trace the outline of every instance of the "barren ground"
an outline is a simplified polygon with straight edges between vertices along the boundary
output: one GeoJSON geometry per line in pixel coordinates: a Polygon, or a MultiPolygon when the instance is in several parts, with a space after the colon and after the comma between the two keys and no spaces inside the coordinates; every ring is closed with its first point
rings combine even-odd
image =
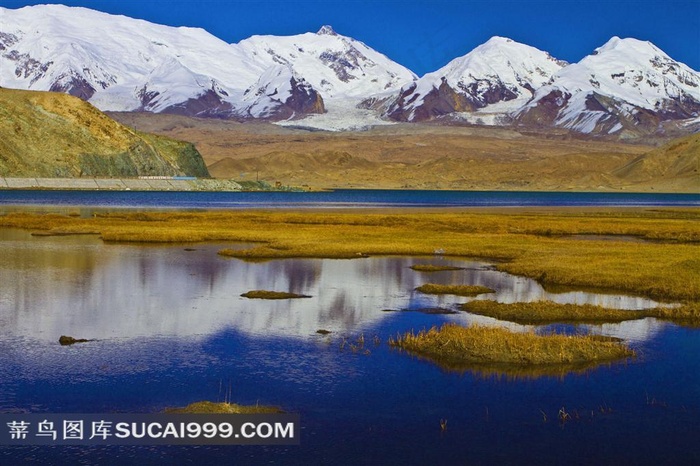
{"type": "Polygon", "coordinates": [[[592,140],[560,131],[532,134],[520,133],[509,129],[408,124],[389,125],[362,132],[315,132],[263,123],[240,123],[232,121],[196,119],[171,115],[135,114],[110,114],[119,121],[141,130],[160,134],[194,143],[214,177],[242,180],[263,180],[284,185],[307,186],[311,188],[392,188],[494,190],[541,190],[698,192],[698,173],[650,173],[630,175],[624,168],[641,156],[658,150],[653,145],[625,143],[611,140],[592,140]]]}

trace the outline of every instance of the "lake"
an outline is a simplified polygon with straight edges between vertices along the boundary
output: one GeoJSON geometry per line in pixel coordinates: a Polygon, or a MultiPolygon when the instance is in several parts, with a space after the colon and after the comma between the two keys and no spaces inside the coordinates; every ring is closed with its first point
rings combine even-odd
{"type": "Polygon", "coordinates": [[[491,207],[554,206],[604,206],[643,207],[664,206],[671,207],[700,206],[700,194],[626,193],[529,192],[509,191],[441,191],[391,190],[339,190],[324,192],[146,192],[120,191],[60,191],[32,190],[22,191],[0,190],[0,205],[86,206],[97,207],[218,209],[244,208],[355,208],[380,207],[491,207]]]}
{"type": "Polygon", "coordinates": [[[291,259],[253,263],[217,256],[217,250],[238,244],[207,244],[158,246],[105,244],[95,236],[35,237],[22,230],[0,229],[0,411],[9,412],[155,412],[201,400],[223,401],[227,389],[239,404],[274,404],[301,415],[301,446],[289,447],[0,447],[0,464],[39,462],[46,464],[506,464],[620,464],[691,464],[700,461],[697,433],[700,429],[700,330],[648,318],[616,324],[556,327],[558,331],[585,332],[625,339],[638,353],[637,359],[558,376],[500,374],[497,370],[447,371],[431,363],[390,348],[386,340],[397,333],[431,327],[449,321],[508,327],[519,332],[532,328],[465,313],[429,314],[420,311],[436,307],[450,310],[472,298],[423,295],[414,289],[425,282],[484,285],[496,291],[478,298],[510,302],[546,299],[563,303],[592,303],[631,311],[659,304],[641,297],[576,290],[547,290],[533,280],[496,271],[492,264],[439,257],[374,257],[349,260],[291,259]],[[249,300],[239,295],[255,288],[310,294],[308,299],[273,301],[249,300]],[[416,263],[459,266],[465,269],[425,274],[408,268],[416,263]],[[57,343],[60,334],[97,340],[64,348],[57,343]],[[366,342],[363,351],[350,351],[348,343],[357,342],[362,335],[366,342]],[[573,415],[564,425],[556,420],[560,407],[573,415]],[[441,432],[440,419],[448,419],[447,430],[441,432]],[[332,331],[327,337],[315,333],[319,329],[332,331]]]}

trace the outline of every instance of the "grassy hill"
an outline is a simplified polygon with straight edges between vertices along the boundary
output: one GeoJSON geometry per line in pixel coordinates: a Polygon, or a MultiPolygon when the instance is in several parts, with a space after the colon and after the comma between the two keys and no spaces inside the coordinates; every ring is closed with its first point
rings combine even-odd
{"type": "Polygon", "coordinates": [[[144,175],[172,176],[179,175],[209,177],[209,173],[200,154],[192,144],[178,141],[165,137],[142,133],[116,122],[88,103],[67,94],[13,90],[0,88],[0,176],[11,177],[130,177],[144,175]]]}

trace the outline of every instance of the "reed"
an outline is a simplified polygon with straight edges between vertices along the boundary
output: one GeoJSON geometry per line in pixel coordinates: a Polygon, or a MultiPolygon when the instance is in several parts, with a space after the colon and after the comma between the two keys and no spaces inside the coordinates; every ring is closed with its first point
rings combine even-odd
{"type": "Polygon", "coordinates": [[[485,300],[479,300],[460,305],[461,310],[471,313],[495,318],[525,325],[540,325],[560,322],[595,323],[620,322],[654,316],[657,310],[627,310],[613,309],[592,305],[562,304],[546,301],[508,303],[508,304],[485,300]]]}
{"type": "Polygon", "coordinates": [[[427,358],[439,364],[454,368],[461,366],[468,367],[472,364],[498,364],[528,366],[549,366],[607,362],[632,357],[636,354],[623,344],[607,339],[586,335],[570,336],[553,334],[547,335],[537,335],[533,333],[516,333],[506,329],[477,326],[464,327],[449,323],[439,328],[435,327],[415,333],[409,332],[391,339],[390,345],[427,358]]]}
{"type": "Polygon", "coordinates": [[[482,294],[496,292],[492,289],[484,286],[466,285],[444,285],[428,283],[415,288],[415,290],[425,294],[433,294],[442,295],[444,294],[461,296],[472,297],[482,294]]]}
{"type": "Polygon", "coordinates": [[[272,300],[291,299],[306,298],[310,298],[311,296],[299,294],[288,292],[284,292],[261,290],[253,290],[242,294],[239,296],[251,299],[263,299],[272,300]]]}
{"type": "Polygon", "coordinates": [[[166,408],[165,412],[171,414],[251,414],[274,413],[285,413],[279,408],[274,406],[254,405],[241,405],[233,403],[223,402],[200,401],[188,405],[184,407],[176,408],[166,408]]]}
{"type": "Polygon", "coordinates": [[[430,272],[451,271],[464,270],[464,267],[448,266],[439,266],[428,264],[417,264],[410,267],[412,270],[422,272],[430,272]]]}

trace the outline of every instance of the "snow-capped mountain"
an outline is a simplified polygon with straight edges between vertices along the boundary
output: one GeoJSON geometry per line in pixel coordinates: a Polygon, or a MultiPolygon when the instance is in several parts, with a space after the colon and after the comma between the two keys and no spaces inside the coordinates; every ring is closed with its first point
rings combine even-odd
{"type": "Polygon", "coordinates": [[[347,99],[359,101],[369,96],[396,89],[418,78],[412,72],[362,43],[354,39],[337,34],[330,26],[324,26],[316,33],[309,33],[286,37],[274,36],[253,36],[240,42],[236,46],[244,55],[267,67],[278,65],[285,65],[301,76],[326,99],[347,99]]]}
{"type": "Polygon", "coordinates": [[[354,129],[400,121],[422,121],[442,117],[480,124],[512,124],[544,127],[555,126],[592,134],[613,134],[622,136],[660,132],[674,125],[690,133],[700,115],[700,74],[669,56],[649,42],[616,37],[576,64],[568,65],[541,50],[497,36],[440,69],[418,79],[412,72],[357,40],[337,34],[329,25],[316,32],[289,36],[254,36],[235,44],[226,43],[202,29],[165,26],[91,10],[57,5],[40,5],[13,10],[0,8],[0,87],[63,92],[83,98],[104,111],[141,111],[242,119],[293,120],[288,123],[324,129],[354,129]]]}
{"type": "Polygon", "coordinates": [[[163,26],[86,9],[52,5],[42,5],[12,10],[0,8],[0,87],[66,92],[89,101],[102,110],[170,112],[202,116],[238,116],[275,119],[288,118],[298,113],[324,112],[323,99],[360,99],[365,95],[397,88],[416,78],[410,71],[356,40],[336,34],[330,27],[323,27],[317,34],[309,33],[289,37],[255,36],[236,44],[228,44],[201,29],[163,26]]]}
{"type": "Polygon", "coordinates": [[[439,70],[427,74],[414,83],[410,83],[402,88],[398,97],[388,108],[387,115],[394,120],[407,121],[421,121],[456,112],[472,112],[499,103],[499,112],[504,113],[518,109],[534,95],[535,90],[547,83],[566,63],[551,57],[548,53],[503,37],[494,37],[464,56],[455,59],[439,70]]]}
{"type": "Polygon", "coordinates": [[[700,115],[700,74],[687,66],[672,59],[652,43],[629,38],[625,39],[614,37],[603,46],[577,63],[565,67],[554,76],[551,83],[538,89],[533,99],[515,114],[516,120],[522,124],[562,127],[585,133],[611,134],[623,131],[654,131],[661,121],[689,119],[700,115]]]}
{"type": "Polygon", "coordinates": [[[211,108],[211,100],[217,105],[229,104],[237,89],[251,85],[264,70],[233,47],[201,29],[167,27],[125,17],[111,15],[83,8],[74,8],[57,5],[42,5],[14,10],[0,9],[0,85],[11,88],[67,92],[92,102],[101,110],[124,111],[137,110],[164,111],[176,105],[194,106],[196,100],[202,100],[202,107],[211,108]]]}
{"type": "Polygon", "coordinates": [[[325,109],[323,99],[319,93],[301,77],[294,73],[290,66],[284,65],[273,65],[265,71],[255,84],[244,92],[243,99],[244,107],[236,112],[238,117],[273,118],[289,119],[296,114],[303,115],[314,113],[323,113],[325,109]]]}

